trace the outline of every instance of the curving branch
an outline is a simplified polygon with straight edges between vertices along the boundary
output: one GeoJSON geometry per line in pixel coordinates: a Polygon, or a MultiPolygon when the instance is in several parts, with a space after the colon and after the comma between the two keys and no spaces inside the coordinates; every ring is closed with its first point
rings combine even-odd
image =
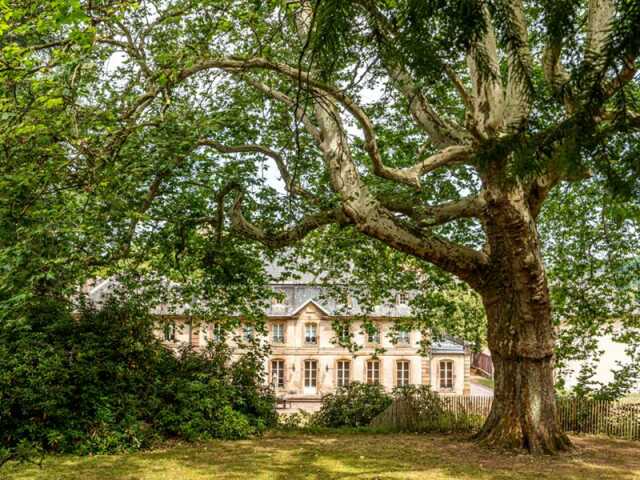
{"type": "Polygon", "coordinates": [[[281,154],[272,149],[262,145],[252,144],[246,144],[230,146],[225,145],[210,139],[200,139],[197,143],[198,145],[211,147],[222,153],[260,153],[273,159],[276,165],[287,190],[291,195],[296,194],[310,198],[314,195],[302,188],[299,184],[295,182],[289,172],[285,161],[281,154]]]}
{"type": "Polygon", "coordinates": [[[587,18],[587,31],[585,47],[585,59],[597,68],[601,68],[606,61],[604,53],[608,40],[611,23],[615,13],[615,6],[613,0],[589,0],[587,18]]]}
{"type": "Polygon", "coordinates": [[[532,88],[531,82],[532,66],[532,59],[528,44],[528,33],[522,0],[512,0],[508,5],[510,16],[512,20],[508,29],[510,38],[509,40],[507,89],[505,111],[505,127],[510,128],[518,128],[527,120],[531,106],[530,99],[532,88]]]}
{"type": "MultiPolygon", "coordinates": [[[[442,148],[469,140],[469,135],[458,125],[441,117],[433,108],[409,73],[406,67],[390,54],[381,54],[383,64],[398,91],[407,99],[410,112],[417,125],[426,132],[434,146],[442,148]]],[[[391,51],[395,49],[396,35],[394,27],[379,9],[373,0],[358,0],[358,4],[368,13],[372,21],[375,34],[381,51],[391,51]]],[[[452,81],[465,103],[469,103],[470,100],[461,82],[455,77],[452,81]]],[[[453,71],[443,66],[445,73],[451,77],[453,71]]]]}
{"type": "Polygon", "coordinates": [[[502,127],[504,112],[504,98],[500,75],[495,32],[492,25],[491,16],[488,10],[485,6],[483,10],[485,18],[486,31],[481,40],[472,45],[467,55],[467,65],[471,79],[473,106],[472,116],[473,130],[484,136],[488,136],[502,127]]]}
{"type": "Polygon", "coordinates": [[[313,123],[307,112],[290,97],[287,95],[269,86],[264,83],[248,77],[244,75],[238,75],[239,78],[254,88],[260,91],[269,97],[285,104],[294,109],[294,113],[296,120],[301,121],[306,130],[318,143],[322,141],[319,130],[313,123]]]}
{"type": "Polygon", "coordinates": [[[390,210],[404,214],[414,220],[419,227],[426,228],[444,224],[453,221],[464,218],[482,218],[487,204],[485,197],[485,192],[482,191],[476,195],[465,197],[461,199],[432,206],[424,205],[416,205],[415,202],[398,199],[396,196],[385,196],[379,197],[380,203],[390,210]]]}
{"type": "Polygon", "coordinates": [[[231,225],[233,230],[274,249],[282,248],[293,244],[303,239],[311,232],[323,226],[331,224],[347,225],[352,224],[350,218],[346,216],[340,207],[308,215],[295,225],[287,229],[274,233],[268,232],[246,220],[242,213],[242,204],[244,196],[244,191],[240,190],[237,195],[230,213],[231,225]]]}
{"type": "Polygon", "coordinates": [[[410,167],[402,168],[394,168],[386,167],[383,163],[378,152],[370,152],[373,163],[374,171],[378,176],[419,188],[421,187],[421,177],[427,173],[444,166],[458,165],[468,163],[474,151],[471,146],[458,145],[445,148],[436,154],[432,155],[410,167]]]}

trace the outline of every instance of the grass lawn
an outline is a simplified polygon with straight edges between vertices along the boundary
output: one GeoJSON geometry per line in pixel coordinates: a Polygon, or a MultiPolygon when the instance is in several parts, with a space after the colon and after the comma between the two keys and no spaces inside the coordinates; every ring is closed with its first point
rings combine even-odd
{"type": "Polygon", "coordinates": [[[557,457],[534,458],[524,455],[494,453],[480,448],[465,439],[448,436],[391,434],[338,434],[313,436],[275,433],[260,439],[233,442],[221,441],[194,446],[178,445],[166,449],[123,455],[84,457],[63,456],[46,458],[41,469],[36,466],[11,464],[0,470],[0,478],[13,480],[34,479],[128,480],[273,479],[284,480],[307,479],[424,479],[433,480],[536,479],[570,480],[593,479],[640,480],[640,443],[594,437],[572,437],[578,448],[575,452],[557,457]]]}

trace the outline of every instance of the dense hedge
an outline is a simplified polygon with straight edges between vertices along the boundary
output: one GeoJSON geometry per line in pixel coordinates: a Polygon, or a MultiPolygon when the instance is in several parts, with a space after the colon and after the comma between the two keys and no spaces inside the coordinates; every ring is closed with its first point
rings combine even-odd
{"type": "Polygon", "coordinates": [[[54,302],[47,302],[33,308],[25,320],[0,324],[0,449],[6,453],[26,443],[48,451],[84,453],[109,452],[143,448],[158,440],[174,437],[190,440],[213,438],[240,438],[260,432],[276,422],[274,397],[261,387],[260,367],[262,360],[259,355],[249,354],[232,364],[226,345],[211,345],[202,353],[186,351],[177,356],[166,349],[153,335],[153,321],[144,309],[129,305],[110,304],[99,311],[87,310],[75,317],[54,302]]]}

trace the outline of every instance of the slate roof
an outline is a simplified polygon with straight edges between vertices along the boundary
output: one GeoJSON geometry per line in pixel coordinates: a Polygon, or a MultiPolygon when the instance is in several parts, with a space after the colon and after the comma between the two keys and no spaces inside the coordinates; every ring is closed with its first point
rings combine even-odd
{"type": "MultiPolygon", "coordinates": [[[[267,317],[289,317],[294,316],[308,304],[312,303],[324,313],[329,316],[348,316],[363,315],[363,310],[354,297],[350,308],[338,303],[327,295],[323,295],[324,288],[320,284],[321,278],[308,274],[300,274],[299,278],[292,280],[286,280],[286,283],[272,283],[271,287],[283,294],[286,299],[282,303],[270,305],[265,313],[267,317]]],[[[113,279],[100,280],[91,288],[87,289],[87,294],[94,305],[100,306],[118,286],[118,282],[113,279]]],[[[384,304],[375,307],[373,311],[367,314],[371,317],[394,318],[410,317],[412,312],[408,305],[398,304],[384,304]]],[[[432,343],[432,353],[464,354],[464,344],[452,338],[447,338],[432,343]]],[[[175,314],[179,315],[187,311],[189,305],[176,306],[160,305],[151,312],[157,315],[175,314]]],[[[284,269],[272,264],[268,269],[273,278],[278,278],[284,269]]]]}

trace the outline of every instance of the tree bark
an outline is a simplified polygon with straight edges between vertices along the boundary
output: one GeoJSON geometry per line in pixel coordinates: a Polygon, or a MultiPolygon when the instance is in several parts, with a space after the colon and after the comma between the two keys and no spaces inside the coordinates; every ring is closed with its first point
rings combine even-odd
{"type": "Polygon", "coordinates": [[[540,251],[537,229],[523,188],[515,188],[507,193],[496,190],[488,204],[485,226],[490,248],[490,265],[481,292],[488,320],[488,341],[495,368],[495,395],[490,414],[477,437],[482,443],[493,447],[523,448],[533,453],[554,453],[571,448],[571,443],[557,421],[554,382],[554,356],[555,334],[552,322],[550,301],[546,277],[540,251]]]}

